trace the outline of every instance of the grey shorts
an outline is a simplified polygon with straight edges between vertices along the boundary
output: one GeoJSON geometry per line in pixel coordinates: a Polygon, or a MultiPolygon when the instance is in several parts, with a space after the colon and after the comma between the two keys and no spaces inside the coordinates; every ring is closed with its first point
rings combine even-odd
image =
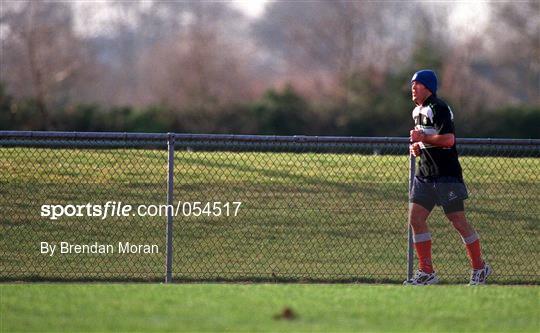
{"type": "Polygon", "coordinates": [[[409,202],[418,204],[430,211],[437,205],[442,206],[446,214],[453,212],[465,210],[464,209],[463,201],[468,198],[468,191],[463,181],[457,177],[450,177],[446,176],[434,178],[434,179],[415,176],[409,198],[409,202]]]}

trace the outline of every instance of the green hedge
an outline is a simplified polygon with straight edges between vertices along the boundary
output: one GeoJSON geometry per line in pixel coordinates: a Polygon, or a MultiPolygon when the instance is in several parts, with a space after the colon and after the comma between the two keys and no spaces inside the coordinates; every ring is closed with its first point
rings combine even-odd
{"type": "MultiPolygon", "coordinates": [[[[348,104],[330,103],[324,105],[312,103],[297,93],[289,86],[280,91],[270,90],[257,101],[239,104],[192,107],[178,109],[160,105],[137,108],[130,106],[118,106],[107,108],[97,104],[79,104],[50,111],[50,125],[45,129],[42,115],[36,103],[30,99],[17,100],[5,93],[0,85],[0,130],[32,130],[93,131],[160,132],[219,133],[283,135],[301,134],[306,135],[385,136],[406,136],[412,125],[410,114],[412,107],[407,91],[396,87],[364,96],[352,93],[348,104]]],[[[505,107],[495,110],[483,110],[469,113],[455,112],[457,136],[465,137],[540,138],[540,106],[523,106],[521,107],[505,107]]]]}

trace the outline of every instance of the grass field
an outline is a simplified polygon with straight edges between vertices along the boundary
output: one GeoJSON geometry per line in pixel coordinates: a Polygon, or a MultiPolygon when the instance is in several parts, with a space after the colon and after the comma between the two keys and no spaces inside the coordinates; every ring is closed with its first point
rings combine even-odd
{"type": "Polygon", "coordinates": [[[40,284],[24,285],[0,284],[0,332],[33,331],[73,332],[78,331],[128,331],[151,332],[168,331],[293,332],[482,332],[536,332],[540,330],[539,287],[513,286],[491,286],[474,288],[461,286],[436,286],[424,288],[381,285],[258,284],[254,285],[222,284],[155,285],[93,284],[40,284]],[[283,316],[284,308],[292,309],[293,316],[283,316]]]}
{"type": "MultiPolygon", "coordinates": [[[[219,152],[191,152],[183,150],[175,154],[175,201],[242,201],[242,206],[237,217],[175,217],[173,278],[178,281],[246,280],[299,281],[402,281],[405,275],[406,261],[406,243],[408,159],[405,155],[397,156],[346,154],[219,152]]],[[[166,197],[166,151],[157,150],[119,149],[71,149],[0,148],[0,280],[126,280],[155,281],[164,279],[165,217],[137,217],[100,219],[91,217],[64,218],[54,221],[39,216],[42,204],[79,204],[115,201],[131,204],[164,204],[166,197]],[[159,245],[160,253],[147,255],[68,255],[51,257],[39,253],[40,241],[55,242],[65,241],[82,244],[97,241],[102,244],[127,242],[159,245]]],[[[462,157],[462,163],[471,198],[467,201],[468,215],[482,237],[485,256],[495,269],[494,282],[539,283],[540,175],[540,158],[462,157]]],[[[436,267],[444,282],[466,282],[469,268],[464,249],[459,237],[438,209],[430,220],[434,237],[434,259],[436,267]]]]}

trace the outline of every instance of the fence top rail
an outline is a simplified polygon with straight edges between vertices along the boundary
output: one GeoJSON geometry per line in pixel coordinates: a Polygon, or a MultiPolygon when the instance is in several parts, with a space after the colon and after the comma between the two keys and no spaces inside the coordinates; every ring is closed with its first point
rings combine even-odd
{"type": "MultiPolygon", "coordinates": [[[[289,136],[253,135],[204,134],[153,133],[102,132],[69,132],[47,131],[0,131],[0,139],[42,139],[65,140],[100,140],[143,141],[165,141],[171,139],[178,141],[218,141],[263,142],[296,143],[361,143],[382,144],[386,143],[401,144],[409,143],[409,139],[405,137],[350,137],[328,136],[305,136],[301,135],[289,136]]],[[[517,139],[495,138],[457,138],[457,144],[478,145],[540,145],[540,139],[517,139]]]]}

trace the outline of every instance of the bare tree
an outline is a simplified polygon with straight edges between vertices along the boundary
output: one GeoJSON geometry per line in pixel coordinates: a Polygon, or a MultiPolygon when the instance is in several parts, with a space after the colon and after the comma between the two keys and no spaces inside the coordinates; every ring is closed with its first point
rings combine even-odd
{"type": "Polygon", "coordinates": [[[489,24],[484,28],[468,34],[454,41],[451,51],[446,55],[443,68],[443,82],[444,90],[448,97],[453,100],[455,106],[466,113],[474,113],[481,110],[490,110],[499,108],[506,105],[527,104],[540,104],[540,19],[538,15],[530,15],[539,12],[540,6],[538,2],[506,2],[486,4],[489,17],[489,24]]]}
{"type": "Polygon", "coordinates": [[[306,86],[313,91],[310,97],[330,96],[337,97],[344,105],[350,101],[351,79],[359,73],[384,73],[403,64],[410,56],[411,45],[407,45],[412,39],[408,30],[413,17],[406,14],[414,12],[413,5],[404,4],[340,1],[319,1],[306,3],[276,2],[269,5],[266,15],[254,27],[254,36],[265,49],[286,64],[288,68],[285,73],[279,73],[298,86],[306,85],[305,81],[312,82],[306,86]]]}
{"type": "Polygon", "coordinates": [[[232,102],[253,98],[253,89],[251,83],[254,75],[251,70],[254,51],[252,43],[245,38],[248,28],[248,20],[228,4],[219,2],[197,2],[193,1],[179,2],[118,2],[112,2],[110,8],[115,14],[109,25],[111,32],[106,36],[100,36],[97,41],[103,51],[106,47],[111,70],[108,76],[103,78],[106,82],[112,104],[146,105],[153,103],[160,103],[177,108],[190,106],[232,102]]]}
{"type": "Polygon", "coordinates": [[[242,39],[243,24],[244,18],[224,3],[188,3],[182,16],[182,26],[167,38],[163,38],[145,51],[140,59],[148,84],[148,88],[160,101],[177,107],[186,106],[204,107],[208,105],[237,102],[252,98],[253,94],[250,87],[249,60],[252,49],[248,41],[242,39]]]}
{"type": "Polygon", "coordinates": [[[90,68],[89,55],[83,43],[73,32],[71,7],[67,4],[47,2],[38,3],[34,2],[2,3],[2,25],[7,32],[2,39],[2,56],[0,61],[1,65],[2,81],[7,82],[8,89],[17,97],[33,97],[43,119],[42,124],[43,129],[51,128],[50,115],[51,108],[59,106],[69,100],[73,94],[77,82],[84,81],[90,68]]]}
{"type": "Polygon", "coordinates": [[[528,1],[526,2],[496,2],[490,4],[491,8],[492,21],[497,23],[490,26],[488,32],[492,39],[492,44],[488,46],[490,52],[489,60],[493,67],[495,74],[493,79],[509,93],[508,97],[522,103],[529,103],[540,105],[540,1],[528,1]]]}

